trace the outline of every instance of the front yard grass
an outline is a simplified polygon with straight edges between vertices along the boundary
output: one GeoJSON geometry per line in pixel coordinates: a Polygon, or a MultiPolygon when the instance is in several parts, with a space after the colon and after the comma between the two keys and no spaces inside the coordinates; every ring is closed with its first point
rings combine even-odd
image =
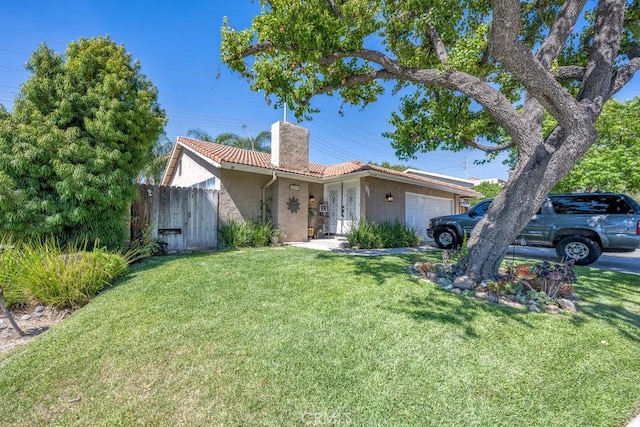
{"type": "Polygon", "coordinates": [[[527,313],[456,295],[407,274],[407,267],[426,258],[424,254],[375,257],[359,257],[286,247],[150,259],[55,328],[34,339],[31,343],[0,356],[0,424],[5,425],[234,425],[501,426],[621,426],[640,410],[640,294],[639,277],[584,268],[577,268],[581,313],[560,315],[527,313]]]}

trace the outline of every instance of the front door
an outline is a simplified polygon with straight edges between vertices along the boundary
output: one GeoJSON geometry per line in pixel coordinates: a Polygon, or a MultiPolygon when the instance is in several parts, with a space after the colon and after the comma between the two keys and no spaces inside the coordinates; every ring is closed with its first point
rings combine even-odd
{"type": "Polygon", "coordinates": [[[332,234],[347,234],[352,226],[356,225],[360,216],[359,213],[360,209],[359,202],[359,180],[336,183],[325,185],[325,199],[328,205],[328,216],[329,232],[332,234]]]}

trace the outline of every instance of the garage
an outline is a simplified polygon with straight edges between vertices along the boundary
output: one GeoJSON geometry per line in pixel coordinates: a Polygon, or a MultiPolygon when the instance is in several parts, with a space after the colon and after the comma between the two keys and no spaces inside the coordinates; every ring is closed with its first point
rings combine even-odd
{"type": "Polygon", "coordinates": [[[414,228],[423,239],[427,239],[426,231],[430,219],[434,217],[454,214],[454,200],[452,199],[429,196],[407,192],[405,195],[405,222],[407,226],[414,228]]]}

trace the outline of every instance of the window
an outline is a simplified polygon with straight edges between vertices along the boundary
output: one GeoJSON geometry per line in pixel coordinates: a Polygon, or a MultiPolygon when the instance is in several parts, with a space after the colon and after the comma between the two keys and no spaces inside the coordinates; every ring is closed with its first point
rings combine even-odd
{"type": "Polygon", "coordinates": [[[480,203],[473,208],[470,212],[471,216],[478,217],[482,217],[485,213],[489,207],[491,203],[490,201],[486,201],[488,202],[484,202],[480,203]]]}
{"type": "Polygon", "coordinates": [[[619,196],[613,195],[585,195],[583,196],[563,196],[551,198],[554,211],[558,214],[588,214],[592,215],[615,214],[626,214],[634,212],[627,202],[619,196]]]}
{"type": "Polygon", "coordinates": [[[191,188],[204,189],[215,189],[216,177],[211,177],[213,178],[210,178],[205,181],[200,182],[191,186],[191,188]]]}

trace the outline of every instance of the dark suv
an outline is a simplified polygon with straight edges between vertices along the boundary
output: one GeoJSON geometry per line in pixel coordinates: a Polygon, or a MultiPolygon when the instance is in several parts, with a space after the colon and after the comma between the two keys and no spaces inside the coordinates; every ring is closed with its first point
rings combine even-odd
{"type": "MultiPolygon", "coordinates": [[[[546,247],[554,247],[560,258],[574,258],[577,265],[587,265],[596,261],[603,251],[626,250],[633,251],[640,246],[640,204],[627,195],[615,193],[576,193],[572,194],[554,194],[547,196],[540,209],[518,236],[516,244],[546,247]]],[[[492,201],[488,199],[479,203],[472,208],[467,213],[433,218],[429,221],[428,235],[435,240],[437,246],[444,249],[454,248],[460,245],[465,234],[469,234],[485,213],[492,201]]]]}

